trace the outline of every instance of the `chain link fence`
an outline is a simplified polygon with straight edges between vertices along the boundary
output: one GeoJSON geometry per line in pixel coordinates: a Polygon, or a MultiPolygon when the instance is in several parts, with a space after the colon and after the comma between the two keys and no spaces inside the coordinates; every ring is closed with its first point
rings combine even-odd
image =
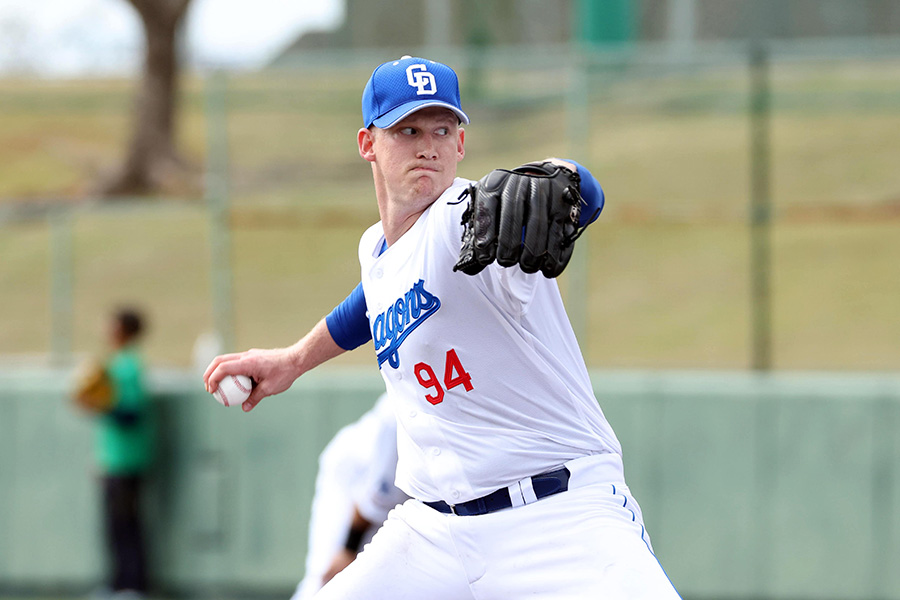
{"type": "MultiPolygon", "coordinates": [[[[599,49],[589,46],[516,47],[477,53],[443,51],[436,55],[460,72],[464,106],[472,118],[459,175],[475,179],[494,167],[509,167],[548,155],[572,156],[590,167],[607,190],[607,211],[579,243],[573,265],[560,280],[590,366],[598,367],[701,368],[741,369],[757,365],[758,345],[767,344],[767,365],[777,369],[895,370],[900,363],[900,323],[893,317],[900,286],[893,258],[900,252],[900,150],[893,133],[900,128],[900,43],[887,38],[863,43],[773,42],[766,45],[766,77],[753,80],[749,45],[719,42],[696,43],[688,56],[671,54],[668,44],[599,49]],[[752,199],[765,203],[767,260],[753,262],[752,199]],[[762,326],[754,270],[768,284],[762,326]]],[[[57,356],[94,351],[101,346],[104,316],[115,303],[134,302],[147,308],[153,326],[147,346],[153,362],[190,365],[197,337],[215,329],[232,349],[290,344],[358,283],[356,244],[362,229],[378,219],[368,166],[356,153],[360,90],[373,65],[394,55],[362,53],[309,54],[305,64],[264,72],[224,74],[188,82],[181,105],[182,146],[209,171],[206,198],[143,202],[33,201],[66,190],[84,197],[78,182],[101,168],[123,143],[130,106],[127,84],[77,82],[0,84],[0,105],[6,125],[3,144],[9,157],[0,212],[0,271],[5,309],[0,314],[0,346],[4,355],[57,356]],[[55,173],[28,186],[15,185],[15,176],[45,168],[55,173]]],[[[339,360],[367,366],[371,357],[362,351],[339,360]]]]}

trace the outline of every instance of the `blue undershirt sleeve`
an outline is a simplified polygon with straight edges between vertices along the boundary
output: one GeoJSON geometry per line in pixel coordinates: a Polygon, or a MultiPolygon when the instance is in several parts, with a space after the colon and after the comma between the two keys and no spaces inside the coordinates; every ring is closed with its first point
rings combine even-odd
{"type": "Polygon", "coordinates": [[[367,309],[362,284],[360,283],[349,295],[326,316],[326,323],[329,333],[337,344],[344,350],[352,350],[366,343],[372,339],[368,317],[366,313],[367,309]]]}
{"type": "Polygon", "coordinates": [[[599,183],[589,170],[582,165],[570,159],[564,159],[576,165],[578,173],[581,179],[580,190],[582,197],[587,204],[582,208],[579,226],[582,227],[593,222],[599,215],[605,204],[605,195],[599,183]]]}

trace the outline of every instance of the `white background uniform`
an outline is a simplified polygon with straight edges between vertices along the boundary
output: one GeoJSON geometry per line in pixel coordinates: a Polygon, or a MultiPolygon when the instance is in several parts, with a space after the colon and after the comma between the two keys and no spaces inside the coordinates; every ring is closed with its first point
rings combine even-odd
{"type": "Polygon", "coordinates": [[[343,546],[349,530],[354,505],[373,526],[363,539],[366,544],[393,507],[407,499],[406,495],[393,485],[397,461],[396,440],[396,418],[384,393],[372,408],[354,422],[342,428],[332,439],[320,455],[309,527],[309,540],[304,577],[297,588],[292,600],[307,600],[322,586],[322,578],[336,555],[343,546]]]}
{"type": "Polygon", "coordinates": [[[555,598],[678,598],[652,553],[638,507],[624,483],[619,443],[596,402],[584,362],[561,301],[556,281],[493,264],[474,277],[452,271],[460,250],[462,203],[454,203],[470,182],[458,178],[400,239],[382,253],[383,233],[380,223],[367,230],[360,242],[362,281],[380,367],[399,420],[397,485],[414,498],[395,510],[363,554],[320,593],[322,598],[462,599],[555,598]],[[480,516],[445,515],[419,502],[442,500],[452,505],[477,498],[520,481],[565,465],[571,470],[569,490],[535,502],[480,516]]]}

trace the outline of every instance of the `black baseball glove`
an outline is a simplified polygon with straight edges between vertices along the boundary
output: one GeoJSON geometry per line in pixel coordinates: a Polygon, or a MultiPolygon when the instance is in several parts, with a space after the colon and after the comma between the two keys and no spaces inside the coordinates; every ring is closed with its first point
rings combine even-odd
{"type": "Polygon", "coordinates": [[[496,259],[499,265],[506,267],[518,264],[525,273],[541,272],[548,278],[557,277],[565,268],[572,254],[574,241],[580,236],[584,228],[579,229],[579,219],[584,202],[580,194],[580,176],[569,169],[550,162],[526,163],[512,170],[496,169],[466,189],[469,203],[461,218],[464,228],[459,259],[453,270],[475,275],[496,259]]]}

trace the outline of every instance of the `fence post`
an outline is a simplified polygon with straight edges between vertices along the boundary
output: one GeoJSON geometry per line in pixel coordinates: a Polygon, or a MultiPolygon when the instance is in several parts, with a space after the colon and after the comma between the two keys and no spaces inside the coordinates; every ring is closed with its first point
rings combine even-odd
{"type": "Polygon", "coordinates": [[[51,360],[54,365],[63,365],[72,351],[73,289],[73,241],[71,216],[67,208],[56,207],[49,214],[51,245],[51,360]]]}
{"type": "Polygon", "coordinates": [[[771,301],[770,285],[771,269],[771,224],[770,153],[770,112],[771,96],[769,87],[770,81],[768,51],[761,41],[752,45],[750,52],[750,112],[751,146],[750,150],[751,188],[751,204],[750,208],[751,236],[750,268],[751,272],[751,329],[752,349],[751,366],[756,371],[768,371],[772,368],[771,301]]]}
{"type": "Polygon", "coordinates": [[[207,78],[205,88],[207,141],[207,157],[205,193],[209,216],[211,261],[211,286],[214,329],[220,335],[224,349],[234,351],[234,326],[232,272],[232,252],[228,174],[229,167],[226,100],[227,84],[226,74],[216,71],[207,78]]]}
{"type": "MultiPolygon", "coordinates": [[[[569,145],[569,158],[587,165],[589,153],[590,105],[589,71],[588,58],[582,44],[578,42],[573,42],[570,55],[570,77],[566,99],[567,134],[569,145]]],[[[566,301],[571,325],[585,353],[588,342],[588,288],[589,256],[588,231],[576,246],[567,269],[566,286],[568,291],[566,301]]]]}

